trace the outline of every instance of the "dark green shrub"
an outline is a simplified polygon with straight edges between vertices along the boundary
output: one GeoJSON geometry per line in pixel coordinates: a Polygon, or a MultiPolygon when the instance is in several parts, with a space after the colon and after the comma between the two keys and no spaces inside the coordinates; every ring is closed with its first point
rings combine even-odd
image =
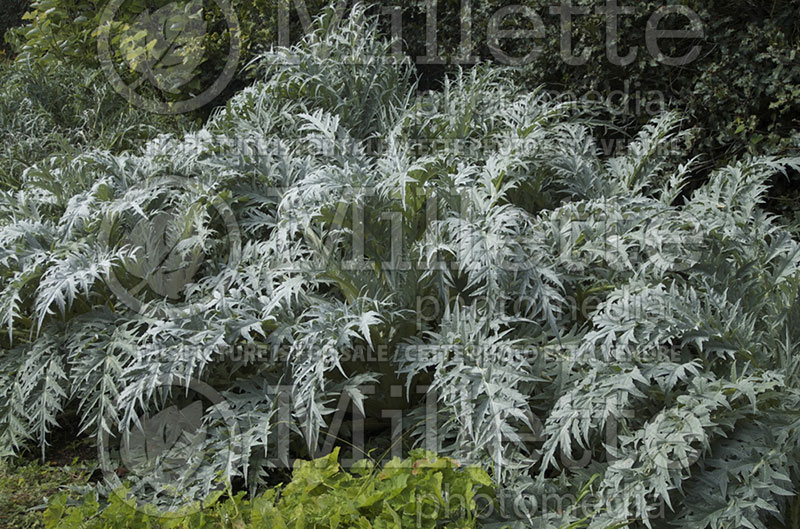
{"type": "MultiPolygon", "coordinates": [[[[782,139],[800,126],[800,24],[797,17],[800,7],[799,0],[752,1],[738,0],[731,2],[711,0],[619,2],[633,13],[618,16],[619,32],[618,54],[623,57],[634,47],[638,48],[634,60],[625,66],[613,64],[606,55],[606,16],[596,12],[607,5],[605,0],[572,0],[571,5],[589,9],[589,14],[572,16],[573,54],[589,53],[585,64],[577,66],[568,65],[561,57],[559,16],[550,12],[550,7],[559,4],[551,0],[533,0],[526,3],[543,21],[546,36],[504,39],[498,46],[501,51],[513,57],[522,57],[538,48],[539,52],[527,64],[520,66],[519,77],[533,87],[543,83],[549,88],[582,96],[595,89],[604,96],[621,89],[634,97],[658,90],[663,100],[689,112],[694,123],[702,129],[702,140],[697,147],[722,161],[744,151],[754,152],[783,145],[782,139]],[[671,66],[657,60],[648,51],[645,38],[646,25],[651,16],[666,5],[682,5],[696,12],[704,24],[704,37],[697,39],[659,39],[659,48],[668,57],[683,56],[695,45],[702,46],[696,59],[681,66],[671,66]]],[[[447,63],[459,62],[461,35],[460,7],[470,2],[465,0],[439,1],[436,29],[441,56],[447,63]]],[[[481,59],[499,61],[488,45],[487,35],[492,15],[514,3],[500,0],[471,3],[473,54],[481,59]]],[[[426,0],[404,3],[405,31],[409,53],[415,58],[426,54],[424,25],[427,8],[426,0]]],[[[658,28],[690,29],[690,22],[684,16],[672,15],[663,20],[658,28]]],[[[503,29],[530,29],[534,27],[524,15],[509,15],[503,29]]],[[[655,104],[637,114],[632,104],[625,117],[637,117],[640,124],[660,111],[655,104]]]]}
{"type": "MultiPolygon", "coordinates": [[[[637,2],[634,15],[620,17],[620,55],[626,54],[633,45],[639,47],[635,61],[626,66],[615,66],[605,56],[605,21],[598,15],[577,17],[574,31],[580,46],[590,49],[591,57],[585,66],[569,66],[560,59],[555,25],[549,25],[547,44],[538,59],[525,70],[524,76],[533,84],[545,82],[550,86],[583,94],[595,89],[606,95],[615,90],[626,90],[633,96],[655,91],[663,94],[663,100],[685,111],[701,132],[696,152],[702,152],[715,166],[745,151],[754,153],[786,147],[783,140],[800,125],[800,27],[797,18],[800,2],[793,0],[761,2],[691,1],[683,3],[696,12],[705,25],[705,38],[693,40],[659,41],[663,52],[672,57],[682,56],[697,44],[701,46],[697,59],[683,66],[669,66],[653,58],[645,46],[645,29],[648,19],[664,2],[637,2]]],[[[687,19],[680,17],[671,27],[688,27],[687,19]]],[[[598,6],[598,1],[580,0],[577,4],[593,7],[598,6]]],[[[641,120],[650,117],[630,112],[630,116],[641,120]]],[[[547,5],[544,1],[538,0],[535,5],[547,5]]],[[[668,18],[662,27],[671,26],[668,18]]]]}
{"type": "MultiPolygon", "coordinates": [[[[549,13],[553,0],[533,0],[527,3],[544,21],[545,38],[505,39],[498,47],[510,56],[522,57],[538,47],[541,51],[531,63],[517,69],[520,79],[531,88],[543,83],[547,88],[605,100],[615,92],[630,95],[630,104],[612,103],[618,124],[639,126],[671,104],[699,129],[694,153],[703,153],[707,169],[740,154],[782,150],[789,146],[785,138],[800,125],[800,28],[796,14],[800,9],[800,0],[751,1],[690,0],[681,4],[696,12],[705,25],[704,38],[695,40],[662,39],[658,42],[665,56],[680,56],[697,43],[702,49],[697,59],[682,67],[665,65],[651,56],[646,47],[645,27],[652,14],[670,2],[652,0],[623,5],[632,7],[633,14],[619,16],[619,55],[625,55],[634,45],[638,48],[635,60],[626,66],[613,65],[606,56],[606,17],[595,11],[607,4],[599,0],[574,0],[573,5],[589,8],[591,14],[572,17],[575,53],[586,51],[591,55],[584,66],[570,66],[561,59],[559,17],[549,13]]],[[[20,57],[47,61],[55,58],[95,65],[97,52],[96,31],[104,0],[35,0],[26,26],[12,33],[20,57]]],[[[497,60],[486,40],[491,17],[501,8],[514,4],[504,0],[439,0],[435,28],[442,61],[451,64],[459,61],[462,37],[461,6],[471,4],[473,54],[482,60],[497,60]]],[[[243,42],[242,65],[278,41],[278,8],[284,0],[235,0],[231,3],[241,23],[243,42]]],[[[220,12],[206,12],[208,27],[203,72],[186,90],[194,90],[218,76],[229,48],[220,12]]],[[[417,0],[399,5],[402,13],[402,35],[407,53],[415,58],[427,55],[426,25],[429,0],[417,0]]],[[[418,61],[424,87],[434,87],[448,66],[418,61]]],[[[294,4],[290,2],[291,40],[296,40],[303,32],[294,4]]],[[[503,28],[532,28],[522,15],[511,15],[503,28]]],[[[688,28],[686,17],[667,17],[660,27],[688,28]]],[[[315,0],[304,2],[310,17],[318,15],[325,3],[315,0]]],[[[389,15],[382,15],[383,30],[390,30],[389,15]]],[[[147,4],[156,9],[168,0],[153,0],[147,4]]],[[[231,88],[240,87],[245,76],[241,73],[231,88]]],[[[374,8],[375,13],[392,6],[381,5],[374,8]]],[[[138,2],[125,2],[134,11],[138,2]]]]}
{"type": "Polygon", "coordinates": [[[22,21],[22,17],[31,0],[4,0],[0,5],[0,56],[9,52],[9,48],[3,37],[8,29],[15,27],[22,21]]]}
{"type": "MultiPolygon", "coordinates": [[[[109,3],[105,0],[33,0],[30,11],[25,16],[25,25],[9,33],[9,39],[18,55],[18,60],[31,61],[37,64],[59,62],[98,68],[100,63],[98,52],[98,29],[101,25],[104,9],[109,3]]],[[[284,0],[231,0],[230,5],[237,18],[241,36],[241,53],[234,80],[218,101],[222,101],[245,82],[246,73],[240,70],[255,56],[265,51],[278,40],[278,5],[284,0]]],[[[217,4],[206,2],[208,8],[203,11],[202,53],[196,64],[191,64],[194,74],[189,82],[180,86],[180,92],[172,99],[178,99],[200,92],[219,78],[225,67],[231,47],[231,34],[228,30],[228,20],[217,4]]],[[[139,14],[145,10],[154,15],[159,9],[172,4],[169,0],[133,0],[120,3],[120,8],[113,18],[115,23],[112,27],[112,49],[117,52],[114,58],[117,69],[130,75],[124,78],[126,82],[138,75],[119,49],[123,40],[116,40],[126,26],[135,22],[139,14]]],[[[308,2],[310,12],[317,14],[324,3],[317,0],[312,0],[308,2]]],[[[301,35],[299,20],[292,19],[293,33],[296,38],[301,35]]],[[[128,49],[135,53],[138,42],[127,42],[128,49]]],[[[162,95],[169,101],[172,94],[163,91],[162,95]]]]}

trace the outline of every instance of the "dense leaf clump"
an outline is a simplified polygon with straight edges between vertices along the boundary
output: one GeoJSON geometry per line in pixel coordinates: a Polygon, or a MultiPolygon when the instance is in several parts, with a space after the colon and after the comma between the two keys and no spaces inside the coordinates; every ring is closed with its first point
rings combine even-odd
{"type": "Polygon", "coordinates": [[[91,148],[118,152],[133,148],[158,135],[170,131],[176,132],[191,127],[191,121],[185,117],[162,117],[131,107],[108,85],[100,72],[82,67],[53,64],[18,63],[0,65],[0,184],[5,189],[19,187],[24,170],[37,163],[55,156],[67,159],[91,148]]]}
{"type": "MultiPolygon", "coordinates": [[[[82,427],[104,453],[148,414],[180,401],[186,386],[212,388],[222,398],[203,410],[207,432],[178,479],[180,494],[198,498],[238,479],[255,491],[268,485],[277,465],[341,444],[355,460],[360,452],[358,424],[403,450],[416,445],[487,469],[515,508],[495,511],[523,526],[552,527],[584,523],[593,528],[675,524],[684,527],[770,527],[785,520],[799,475],[798,371],[800,247],[776,218],[760,210],[770,176],[800,165],[800,159],[745,158],[712,173],[707,183],[684,198],[682,190],[696,160],[683,156],[679,115],[667,114],[651,122],[616,156],[604,159],[591,133],[591,116],[573,104],[548,102],[542,91],[523,92],[499,73],[478,68],[447,79],[440,93],[417,94],[409,62],[393,58],[391,45],[376,38],[375,24],[357,11],[338,29],[325,17],[318,30],[297,46],[261,56],[260,81],[238,94],[200,130],[180,137],[163,135],[135,152],[92,151],[73,158],[46,160],[26,170],[19,188],[0,195],[0,344],[0,443],[11,452],[34,440],[45,450],[49,434],[68,411],[77,411],[82,427]],[[579,492],[597,474],[591,495],[579,492]]],[[[164,496],[151,475],[136,490],[164,496]]]]}
{"type": "Polygon", "coordinates": [[[6,42],[3,37],[8,29],[15,27],[20,24],[23,15],[29,4],[29,0],[9,0],[0,5],[0,59],[9,50],[6,42]]]}
{"type": "MultiPolygon", "coordinates": [[[[613,2],[620,9],[614,19],[617,34],[611,33],[606,9],[611,3],[600,0],[570,0],[572,13],[569,32],[562,28],[558,1],[533,0],[524,4],[542,20],[541,32],[530,16],[518,9],[497,20],[498,28],[527,30],[517,38],[502,38],[491,51],[491,19],[511,3],[502,0],[440,3],[437,13],[437,35],[442,57],[449,62],[464,62],[462,22],[462,6],[470,5],[472,57],[508,63],[504,56],[520,60],[519,78],[532,88],[543,83],[554,92],[603,101],[620,122],[638,122],[666,107],[681,110],[699,129],[695,149],[713,163],[727,162],[740,153],[786,148],[786,138],[800,125],[800,67],[797,59],[800,52],[800,27],[796,15],[800,7],[798,0],[712,0],[613,2]],[[654,29],[696,31],[695,37],[658,39],[657,44],[663,58],[652,52],[653,39],[648,42],[648,22],[659,20],[654,29]],[[651,17],[669,7],[673,12],[657,20],[651,17]],[[565,50],[565,35],[570,35],[571,49],[565,50]],[[696,15],[701,27],[692,24],[691,13],[696,15]],[[663,60],[686,57],[686,61],[663,60]]],[[[426,55],[425,40],[409,16],[408,46],[414,56],[426,55]]],[[[405,11],[427,13],[426,0],[416,0],[405,11]]]]}
{"type": "Polygon", "coordinates": [[[474,529],[481,508],[491,507],[494,496],[489,476],[478,467],[459,468],[458,462],[423,451],[412,451],[411,457],[403,460],[396,458],[378,468],[365,460],[349,474],[337,462],[338,448],[331,455],[313,461],[297,462],[290,484],[272,488],[255,498],[245,499],[243,493],[227,498],[221,490],[205,499],[200,507],[192,506],[168,518],[160,517],[153,511],[147,512],[136,509],[128,490],[120,490],[112,496],[108,505],[101,506],[94,494],[88,494],[76,505],[69,505],[70,499],[67,494],[59,495],[51,501],[44,516],[46,529],[116,529],[165,528],[186,529],[247,527],[253,529],[339,527],[366,529],[377,527],[396,529],[407,527],[461,529],[474,529]]]}
{"type": "MultiPolygon", "coordinates": [[[[800,7],[798,0],[739,0],[724,2],[716,0],[693,0],[680,3],[682,9],[661,19],[657,29],[702,30],[701,37],[658,40],[659,50],[667,57],[684,57],[697,45],[700,52],[684,64],[666,64],[651,52],[646,38],[648,20],[663,7],[676,4],[662,1],[619,2],[617,60],[607,58],[608,23],[605,0],[573,0],[570,30],[573,59],[564,59],[561,18],[552,0],[533,0],[524,6],[542,20],[542,34],[530,15],[504,0],[438,2],[433,9],[431,0],[415,0],[407,2],[384,2],[372,10],[380,14],[383,33],[392,31],[391,17],[400,14],[403,48],[417,63],[427,86],[437,85],[443,71],[453,70],[456,63],[470,66],[478,60],[520,64],[519,78],[528,88],[545,84],[549,90],[604,101],[618,122],[637,125],[664,107],[680,110],[699,128],[695,151],[705,156],[704,172],[744,152],[753,153],[790,148],[787,138],[800,124],[800,62],[800,27],[796,15],[800,7]],[[519,37],[492,41],[492,27],[501,30],[523,30],[519,37]],[[697,29],[685,15],[688,10],[696,14],[703,27],[697,29]]],[[[8,35],[22,59],[43,62],[66,60],[74,64],[98,65],[96,32],[106,0],[34,0],[22,27],[8,35]]],[[[235,1],[229,3],[241,26],[243,47],[242,64],[279,41],[280,25],[285,23],[291,41],[303,34],[307,17],[316,17],[327,4],[318,0],[283,3],[275,0],[235,1]],[[281,9],[288,17],[281,21],[281,9]]],[[[229,46],[224,15],[209,1],[203,70],[189,88],[194,89],[217,77],[225,62],[229,46]]],[[[169,3],[165,0],[154,0],[145,4],[152,12],[169,3]]],[[[340,0],[341,7],[354,3],[340,0]]]]}
{"type": "MultiPolygon", "coordinates": [[[[221,104],[250,77],[246,67],[254,57],[279,42],[281,9],[286,9],[283,0],[237,0],[218,2],[190,2],[184,3],[161,0],[112,3],[106,0],[32,0],[19,26],[11,29],[6,36],[16,61],[41,65],[66,64],[100,71],[101,62],[105,57],[99,52],[98,39],[108,30],[112,63],[127,84],[138,86],[138,78],[144,71],[136,61],[154,59],[148,67],[172,65],[174,56],[186,60],[180,68],[188,70],[178,86],[158,86],[161,90],[149,95],[167,101],[185,100],[204,91],[223,75],[230,57],[238,57],[238,61],[232,64],[232,83],[216,102],[221,104]],[[140,28],[135,25],[145,13],[156,22],[174,22],[175,10],[184,6],[199,9],[199,24],[188,28],[174,40],[169,41],[171,49],[164,57],[152,52],[149,41],[136,36],[140,28]],[[191,38],[196,32],[198,41],[191,52],[191,38]],[[189,36],[189,43],[182,35],[189,36]]],[[[286,27],[295,42],[304,30],[296,16],[290,18],[286,27]]],[[[325,4],[318,0],[309,0],[305,9],[315,16],[325,4]]]]}

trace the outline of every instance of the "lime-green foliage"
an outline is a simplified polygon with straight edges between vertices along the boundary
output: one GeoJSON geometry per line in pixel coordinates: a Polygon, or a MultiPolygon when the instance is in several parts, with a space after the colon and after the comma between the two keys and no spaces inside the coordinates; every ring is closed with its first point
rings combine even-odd
{"type": "Polygon", "coordinates": [[[69,59],[73,62],[84,62],[93,44],[96,51],[96,43],[92,43],[91,34],[96,27],[95,17],[99,16],[98,3],[88,0],[43,0],[31,2],[30,10],[22,16],[23,26],[7,33],[6,39],[24,59],[32,58],[45,61],[50,58],[69,59]]]}
{"type": "Polygon", "coordinates": [[[51,497],[57,494],[60,488],[66,485],[77,485],[86,484],[90,471],[89,467],[74,461],[72,465],[56,466],[35,462],[5,461],[0,463],[0,526],[4,529],[35,529],[43,526],[41,510],[35,509],[44,503],[46,497],[51,497]]]}
{"type": "Polygon", "coordinates": [[[131,149],[158,134],[185,129],[192,124],[186,117],[163,117],[128,106],[110,87],[100,73],[87,68],[56,64],[36,64],[19,61],[14,64],[0,65],[0,186],[14,188],[18,186],[24,170],[37,162],[53,156],[73,157],[90,147],[115,152],[131,149]]]}
{"type": "Polygon", "coordinates": [[[490,507],[494,494],[489,476],[478,467],[463,467],[455,460],[424,451],[413,451],[408,459],[395,458],[379,468],[366,458],[348,473],[338,464],[338,448],[329,455],[313,461],[296,462],[291,483],[273,488],[252,499],[246,499],[244,493],[225,495],[223,491],[216,491],[200,505],[188,506],[185,514],[171,512],[169,517],[159,517],[158,512],[147,506],[138,505],[128,490],[123,489],[112,495],[107,505],[101,505],[93,494],[86,495],[76,506],[65,492],[52,499],[44,516],[46,529],[115,529],[164,528],[199,529],[203,528],[302,529],[322,528],[397,529],[412,527],[422,529],[445,528],[474,528],[480,516],[479,504],[490,507]]]}
{"type": "MultiPolygon", "coordinates": [[[[108,2],[104,0],[32,0],[29,12],[24,17],[24,26],[13,32],[10,38],[22,58],[48,61],[54,59],[67,59],[74,62],[95,64],[97,59],[97,42],[94,35],[102,16],[103,11],[108,2]]],[[[232,0],[230,3],[240,26],[245,58],[261,52],[278,40],[278,8],[285,0],[232,0]]],[[[211,8],[206,14],[206,19],[209,23],[206,45],[212,60],[217,52],[226,53],[228,42],[220,37],[227,27],[225,19],[217,4],[209,3],[211,8]]],[[[146,8],[152,11],[170,3],[166,0],[131,0],[122,3],[119,18],[124,18],[127,13],[138,13],[146,8]]],[[[326,3],[319,0],[307,0],[306,5],[310,16],[316,16],[326,3]]],[[[294,39],[300,36],[301,27],[297,17],[293,16],[291,22],[294,39]]]]}

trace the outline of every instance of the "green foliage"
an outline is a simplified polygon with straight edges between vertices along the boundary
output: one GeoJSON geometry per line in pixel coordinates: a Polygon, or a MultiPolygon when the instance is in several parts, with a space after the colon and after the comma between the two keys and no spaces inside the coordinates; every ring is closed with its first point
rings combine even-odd
{"type": "MultiPolygon", "coordinates": [[[[792,146],[786,139],[798,125],[800,93],[800,27],[795,16],[800,7],[798,0],[721,2],[692,0],[681,4],[695,11],[704,23],[704,37],[698,40],[662,39],[658,43],[665,55],[679,57],[698,43],[703,50],[697,59],[682,67],[668,66],[655,59],[646,48],[645,29],[650,16],[666,4],[656,1],[636,2],[632,14],[619,15],[620,56],[637,47],[635,61],[620,67],[606,58],[606,18],[595,11],[606,4],[595,0],[576,0],[572,5],[589,8],[590,14],[573,16],[574,54],[588,53],[588,60],[584,66],[570,66],[561,57],[561,30],[558,17],[548,12],[554,2],[538,0],[526,4],[545,20],[545,38],[505,38],[499,47],[510,57],[523,57],[538,49],[534,59],[517,71],[520,81],[530,89],[543,84],[548,88],[584,97],[596,90],[604,101],[616,90],[630,97],[624,104],[615,96],[611,109],[619,124],[634,130],[669,105],[676,109],[698,129],[698,139],[691,154],[702,154],[705,162],[696,171],[705,173],[745,152],[753,154],[786,150],[792,146]]],[[[35,0],[24,26],[11,35],[21,57],[38,61],[66,60],[78,64],[97,65],[96,31],[105,2],[101,0],[35,0]]],[[[248,64],[251,59],[277,43],[279,0],[241,1],[231,2],[242,27],[243,52],[241,64],[248,64]]],[[[205,51],[202,73],[185,88],[191,91],[216,79],[227,58],[228,44],[222,13],[210,10],[205,17],[208,30],[203,46],[205,51]]],[[[462,48],[462,6],[469,2],[437,2],[436,38],[444,63],[458,62],[468,55],[462,48]]],[[[426,57],[428,0],[417,0],[401,4],[405,49],[411,57],[426,57]]],[[[482,60],[497,60],[489,47],[488,32],[491,17],[509,2],[490,0],[470,3],[472,55],[482,60]]],[[[434,86],[436,77],[448,67],[421,64],[424,85],[434,86]]],[[[295,39],[304,32],[294,4],[289,5],[292,35],[295,39]]],[[[532,29],[524,17],[511,15],[505,22],[509,28],[532,29]]],[[[168,3],[163,0],[142,4],[125,2],[132,13],[145,4],[153,11],[168,3]]],[[[325,2],[305,1],[307,12],[313,17],[322,12],[325,2]]],[[[687,19],[679,16],[663,20],[663,27],[687,27],[687,19]]],[[[389,32],[389,16],[383,15],[382,29],[389,32]]]]}
{"type": "Polygon", "coordinates": [[[101,506],[94,494],[87,495],[76,505],[72,505],[66,493],[52,499],[44,516],[46,529],[104,529],[173,528],[198,529],[207,527],[264,529],[295,528],[373,528],[400,529],[404,527],[466,529],[475,527],[480,503],[491,506],[494,494],[489,476],[478,467],[457,468],[461,465],[454,460],[423,451],[413,451],[407,460],[394,459],[378,469],[370,460],[364,460],[349,474],[338,465],[338,448],[329,455],[313,461],[296,461],[291,483],[271,489],[253,499],[245,499],[243,492],[226,498],[221,490],[203,501],[200,510],[193,505],[185,515],[173,513],[167,518],[160,517],[156,511],[136,508],[126,488],[112,494],[108,505],[101,506]]]}
{"type": "MultiPolygon", "coordinates": [[[[574,66],[561,59],[561,20],[549,10],[559,2],[536,0],[524,4],[534,10],[544,23],[544,38],[529,36],[503,39],[497,47],[510,57],[522,58],[534,51],[533,59],[518,69],[519,78],[529,89],[544,84],[548,89],[603,101],[618,90],[610,105],[620,124],[638,126],[658,113],[662,104],[678,110],[696,126],[700,135],[694,151],[707,158],[707,170],[724,163],[745,152],[752,154],[787,149],[787,139],[800,123],[800,27],[796,15],[800,8],[798,0],[756,1],[738,0],[731,2],[713,0],[619,2],[620,7],[630,8],[632,13],[618,15],[618,54],[623,58],[636,47],[636,59],[623,66],[612,63],[607,57],[607,18],[596,10],[606,7],[606,2],[598,0],[575,0],[569,3],[574,7],[587,9],[588,14],[572,16],[573,55],[588,54],[585,64],[574,66]],[[682,57],[696,45],[702,47],[698,58],[682,66],[669,66],[654,58],[646,47],[645,30],[650,16],[666,5],[683,5],[697,13],[704,24],[702,39],[658,39],[659,48],[667,57],[682,57]],[[622,103],[623,93],[631,99],[622,103]]],[[[441,57],[449,63],[463,61],[461,9],[468,2],[438,2],[436,30],[441,57]]],[[[488,34],[491,17],[509,2],[488,0],[471,3],[471,55],[481,59],[498,61],[489,46],[488,34]]],[[[403,3],[409,53],[414,57],[426,55],[424,24],[428,8],[426,0],[403,3]]],[[[526,16],[510,14],[500,28],[532,30],[534,26],[526,16]]],[[[672,15],[663,19],[659,28],[691,29],[688,18],[672,15]]]]}
{"type": "Polygon", "coordinates": [[[44,62],[50,58],[67,59],[76,64],[83,64],[89,56],[90,45],[94,44],[94,55],[96,55],[96,45],[89,35],[96,29],[97,23],[94,17],[99,16],[97,3],[83,0],[64,2],[46,0],[42,2],[31,2],[30,9],[22,18],[25,23],[22,27],[10,32],[6,38],[22,56],[23,60],[29,58],[44,62]]]}
{"type": "Polygon", "coordinates": [[[0,462],[0,525],[5,529],[38,529],[43,527],[41,508],[46,499],[54,497],[62,487],[85,485],[91,470],[85,466],[76,464],[61,466],[45,465],[38,462],[8,461],[0,462]]]}
{"type": "Polygon", "coordinates": [[[4,38],[6,31],[19,25],[22,21],[22,17],[29,5],[29,0],[8,0],[0,4],[0,61],[4,58],[5,54],[9,51],[4,38]]]}
{"type": "Polygon", "coordinates": [[[274,437],[291,440],[292,457],[307,457],[338,434],[335,402],[343,400],[368,420],[380,421],[390,399],[400,401],[406,445],[423,446],[468,464],[481,464],[511,497],[555,495],[563,500],[556,509],[524,509],[510,515],[522,527],[675,525],[688,528],[773,527],[785,521],[800,475],[800,361],[800,246],[779,221],[761,210],[770,177],[800,166],[798,158],[746,157],[714,171],[704,186],[683,193],[697,162],[682,152],[681,115],[665,114],[645,125],[623,153],[605,157],[592,135],[590,115],[520,88],[501,74],[479,68],[447,78],[440,93],[418,94],[408,61],[393,60],[391,45],[376,38],[376,24],[357,13],[337,28],[329,13],[300,45],[263,55],[260,81],[237,94],[197,132],[156,138],[138,152],[89,151],[72,159],[45,160],[28,169],[20,188],[0,195],[0,345],[0,443],[9,453],[37,441],[42,450],[67,410],[78,409],[82,428],[103,449],[138,419],[180,399],[169,387],[199,379],[216,389],[225,401],[205,410],[207,436],[194,454],[200,471],[181,476],[181,490],[196,498],[206,497],[220,478],[227,489],[240,478],[255,492],[268,486],[274,437]],[[173,264],[193,263],[189,278],[161,270],[161,285],[146,270],[161,258],[155,221],[164,222],[173,264]],[[252,361],[224,353],[244,346],[286,352],[274,361],[252,361]],[[364,391],[375,382],[405,387],[402,398],[364,391]],[[352,361],[354,352],[389,350],[378,361],[352,361]],[[269,388],[276,383],[292,388],[285,404],[269,388]],[[218,420],[222,410],[237,423],[233,432],[218,420]],[[181,186],[164,187],[164,176],[180,179],[181,186]],[[119,292],[136,291],[138,305],[119,292]],[[423,313],[421,300],[439,308],[423,313]]]}
{"type": "MultiPolygon", "coordinates": [[[[620,55],[624,55],[635,46],[639,48],[636,60],[625,67],[615,66],[605,56],[605,23],[599,16],[577,17],[575,31],[579,45],[592,54],[585,67],[570,67],[558,58],[558,38],[553,24],[543,53],[525,74],[535,85],[543,81],[581,95],[594,88],[606,94],[626,88],[635,97],[637,92],[646,98],[649,91],[661,91],[664,101],[671,101],[701,130],[697,150],[717,166],[744,152],[760,153],[786,149],[786,139],[797,126],[800,118],[800,67],[797,58],[800,53],[800,28],[795,15],[800,7],[796,0],[783,0],[775,2],[747,2],[691,1],[684,4],[696,12],[704,24],[704,38],[696,40],[660,40],[659,45],[666,56],[681,57],[695,45],[702,46],[698,58],[685,66],[673,67],[661,63],[648,52],[645,46],[645,27],[649,18],[664,3],[658,2],[636,2],[634,16],[620,16],[620,55]]],[[[663,27],[689,27],[686,17],[677,17],[672,23],[669,18],[662,22],[663,27]]],[[[575,4],[595,7],[596,2],[585,0],[575,4]]]]}
{"type": "Polygon", "coordinates": [[[19,61],[14,64],[0,65],[0,183],[6,189],[19,187],[24,170],[36,163],[58,155],[67,159],[91,148],[117,152],[134,148],[139,144],[162,133],[188,128],[192,123],[184,117],[172,118],[156,116],[128,106],[108,85],[99,72],[79,67],[59,65],[36,65],[19,61]]]}
{"type": "MultiPolygon", "coordinates": [[[[99,68],[98,42],[104,9],[109,3],[104,0],[33,0],[30,10],[24,17],[24,26],[9,33],[9,39],[17,53],[17,60],[46,64],[57,62],[94,68],[99,68]]],[[[203,12],[200,42],[195,44],[195,61],[191,52],[187,50],[186,64],[191,80],[180,85],[180,97],[201,92],[219,78],[227,62],[231,46],[228,20],[217,4],[211,2],[203,12]]],[[[129,75],[122,76],[127,82],[135,81],[141,70],[141,58],[149,43],[131,38],[137,31],[130,32],[141,19],[141,13],[146,12],[154,16],[178,5],[167,0],[138,0],[123,2],[113,19],[111,39],[112,49],[117,51],[114,57],[118,71],[129,70],[129,75]]],[[[231,0],[230,6],[237,19],[242,48],[239,64],[235,65],[237,73],[256,55],[265,51],[278,41],[278,6],[282,0],[231,0]]],[[[324,3],[311,0],[308,4],[310,12],[317,14],[324,3]]],[[[300,34],[299,21],[292,19],[292,27],[295,38],[300,34]]],[[[230,88],[240,87],[245,75],[242,71],[230,88]]],[[[172,89],[159,94],[169,96],[172,89]]]]}

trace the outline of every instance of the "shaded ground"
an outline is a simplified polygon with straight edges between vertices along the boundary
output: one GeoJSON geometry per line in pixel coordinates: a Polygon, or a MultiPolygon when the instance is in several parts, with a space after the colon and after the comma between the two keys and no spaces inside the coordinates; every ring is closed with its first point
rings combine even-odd
{"type": "Polygon", "coordinates": [[[36,529],[44,527],[41,519],[45,498],[51,496],[64,486],[78,486],[86,484],[96,469],[94,448],[84,441],[77,441],[75,436],[68,431],[56,435],[48,449],[46,461],[42,463],[40,451],[33,449],[15,460],[0,461],[0,529],[36,529]]]}
{"type": "Polygon", "coordinates": [[[60,465],[53,462],[41,463],[37,461],[20,460],[0,463],[0,529],[32,529],[44,527],[41,519],[45,498],[53,495],[64,485],[81,485],[86,483],[93,469],[93,465],[75,459],[67,465],[60,465]]]}

